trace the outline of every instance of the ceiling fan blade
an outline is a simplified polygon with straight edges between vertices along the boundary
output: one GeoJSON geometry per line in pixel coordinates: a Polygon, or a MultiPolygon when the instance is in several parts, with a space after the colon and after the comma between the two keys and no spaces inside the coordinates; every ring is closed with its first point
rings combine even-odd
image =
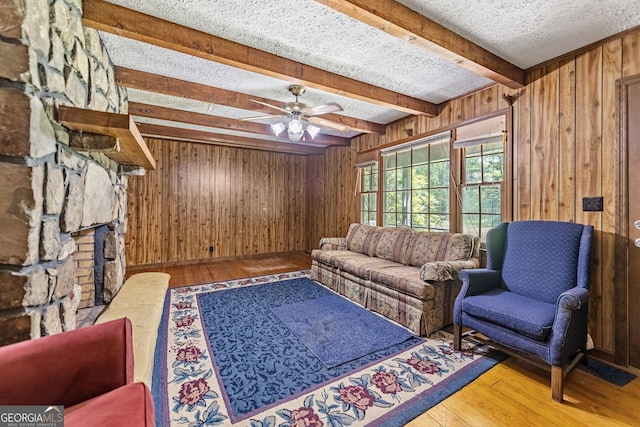
{"type": "Polygon", "coordinates": [[[266,115],[262,116],[257,116],[244,118],[240,118],[237,120],[245,121],[249,121],[260,120],[276,118],[281,118],[290,117],[287,115],[266,115]]]}
{"type": "Polygon", "coordinates": [[[251,102],[257,103],[264,106],[278,110],[288,114],[290,113],[290,111],[284,108],[280,107],[264,102],[256,100],[250,99],[251,102]]]}
{"type": "Polygon", "coordinates": [[[329,128],[344,132],[352,129],[348,126],[331,121],[327,120],[317,117],[308,117],[307,120],[312,123],[329,128]]]}
{"type": "Polygon", "coordinates": [[[330,102],[312,107],[303,109],[303,113],[308,116],[315,116],[323,114],[338,112],[343,110],[342,106],[334,102],[330,102]]]}

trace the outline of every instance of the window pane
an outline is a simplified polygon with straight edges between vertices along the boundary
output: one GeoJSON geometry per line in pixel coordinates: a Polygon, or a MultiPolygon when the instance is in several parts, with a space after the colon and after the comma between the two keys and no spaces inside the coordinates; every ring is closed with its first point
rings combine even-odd
{"type": "Polygon", "coordinates": [[[385,170],[394,169],[396,168],[396,155],[395,153],[390,155],[383,157],[384,168],[385,170]]]}
{"type": "Polygon", "coordinates": [[[482,183],[481,157],[467,157],[465,160],[465,175],[467,184],[482,183]]]}
{"type": "Polygon", "coordinates": [[[370,191],[371,176],[371,172],[370,168],[364,168],[362,171],[362,192],[366,192],[370,191]]]}
{"type": "Polygon", "coordinates": [[[412,195],[412,213],[425,213],[429,211],[429,190],[413,190],[412,195]]]}
{"type": "Polygon", "coordinates": [[[432,189],[430,192],[430,213],[447,214],[449,211],[449,189],[432,189]]]}
{"type": "Polygon", "coordinates": [[[368,193],[366,193],[361,195],[361,211],[363,211],[368,210],[368,193]]]}
{"type": "Polygon", "coordinates": [[[396,210],[396,204],[397,194],[394,192],[388,192],[384,194],[384,212],[395,212],[396,210]]]}
{"type": "Polygon", "coordinates": [[[430,217],[430,227],[431,231],[438,231],[447,232],[450,230],[449,221],[449,215],[435,215],[431,214],[430,217]]]}
{"type": "Polygon", "coordinates": [[[386,227],[395,227],[396,225],[396,217],[395,213],[387,213],[385,214],[384,215],[384,221],[383,225],[386,227]]]}
{"type": "Polygon", "coordinates": [[[465,149],[465,153],[466,157],[470,157],[477,156],[481,155],[482,150],[482,146],[480,145],[475,146],[466,147],[465,149]]]}
{"type": "Polygon", "coordinates": [[[412,169],[408,168],[397,169],[397,189],[400,190],[410,189],[411,187],[411,170],[412,169]]]}
{"type": "Polygon", "coordinates": [[[369,225],[375,226],[378,223],[376,222],[377,216],[375,211],[371,211],[370,213],[369,211],[369,225]]]}
{"type": "Polygon", "coordinates": [[[385,171],[385,188],[383,188],[387,191],[394,190],[396,189],[396,169],[392,170],[385,171]]]}
{"type": "Polygon", "coordinates": [[[480,236],[480,215],[470,214],[463,214],[463,233],[470,234],[476,236],[480,236]]]}
{"type": "Polygon", "coordinates": [[[411,150],[405,150],[407,151],[398,152],[397,155],[397,167],[407,167],[411,165],[411,150]]]}
{"type": "Polygon", "coordinates": [[[426,163],[428,160],[429,149],[428,145],[423,147],[414,149],[413,152],[413,163],[414,165],[426,163]]]}
{"type": "Polygon", "coordinates": [[[430,144],[430,161],[432,162],[442,160],[449,160],[449,140],[443,142],[430,144]]]}
{"type": "Polygon", "coordinates": [[[481,205],[483,214],[489,213],[496,214],[501,214],[501,185],[489,185],[481,187],[481,205]]]}
{"type": "Polygon", "coordinates": [[[429,224],[429,219],[427,214],[413,214],[412,217],[412,225],[411,223],[412,228],[428,228],[429,224]]]}
{"type": "Polygon", "coordinates": [[[369,212],[367,211],[362,211],[361,214],[361,223],[364,224],[368,224],[369,222],[369,212]]]}
{"type": "Polygon", "coordinates": [[[377,191],[378,189],[378,176],[377,165],[376,168],[375,166],[371,175],[371,191],[377,191]]]}
{"type": "Polygon", "coordinates": [[[411,226],[410,219],[410,215],[406,213],[400,213],[400,211],[397,215],[397,219],[396,226],[399,227],[409,227],[411,226]]]}
{"type": "Polygon", "coordinates": [[[396,210],[398,213],[403,212],[409,212],[410,208],[411,195],[411,191],[404,191],[400,192],[400,190],[397,194],[396,206],[396,210]]]}
{"type": "Polygon", "coordinates": [[[430,181],[430,187],[439,187],[448,188],[450,175],[449,170],[449,161],[445,162],[438,162],[430,164],[430,174],[431,172],[430,181]]]}
{"type": "Polygon", "coordinates": [[[416,189],[419,188],[428,188],[428,165],[424,164],[425,165],[415,166],[412,169],[412,188],[416,189]]]}
{"type": "Polygon", "coordinates": [[[377,211],[376,210],[377,193],[370,193],[369,196],[369,210],[373,212],[377,211]]]}
{"type": "Polygon", "coordinates": [[[493,142],[495,143],[486,144],[482,145],[482,151],[484,155],[500,153],[504,152],[503,151],[503,143],[501,142],[493,142]]]}
{"type": "Polygon", "coordinates": [[[484,182],[498,182],[503,180],[503,154],[496,154],[494,155],[483,156],[484,168],[484,182]]]}
{"type": "Polygon", "coordinates": [[[479,187],[474,186],[472,187],[465,187],[462,189],[463,205],[463,213],[480,213],[480,194],[479,187]]]}

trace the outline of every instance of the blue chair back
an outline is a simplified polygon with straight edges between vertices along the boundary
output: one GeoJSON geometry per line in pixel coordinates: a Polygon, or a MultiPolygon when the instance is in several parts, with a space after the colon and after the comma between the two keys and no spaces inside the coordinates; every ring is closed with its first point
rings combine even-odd
{"type": "Polygon", "coordinates": [[[487,239],[488,268],[502,270],[502,288],[539,301],[555,304],[559,295],[566,290],[578,286],[589,289],[589,261],[594,227],[566,222],[542,221],[518,221],[510,223],[504,223],[489,232],[487,239]]]}

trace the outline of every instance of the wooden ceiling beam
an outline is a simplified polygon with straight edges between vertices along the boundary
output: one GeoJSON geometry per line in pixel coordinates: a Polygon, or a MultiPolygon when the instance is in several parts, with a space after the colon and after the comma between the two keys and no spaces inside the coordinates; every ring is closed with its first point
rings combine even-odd
{"type": "Polygon", "coordinates": [[[435,22],[405,6],[393,0],[315,0],[320,3],[407,42],[421,46],[457,64],[485,77],[514,89],[522,88],[525,84],[525,71],[435,22]]]}
{"type": "Polygon", "coordinates": [[[317,89],[411,114],[434,116],[438,115],[438,106],[428,102],[332,73],[212,35],[100,0],[83,0],[83,23],[89,27],[227,65],[317,89]]]}
{"type": "MultiPolygon", "coordinates": [[[[115,80],[117,84],[125,87],[205,102],[254,111],[266,114],[273,114],[275,110],[251,101],[251,99],[276,105],[283,105],[281,102],[205,85],[181,80],[144,72],[121,67],[115,67],[115,80]]],[[[331,113],[322,115],[322,118],[345,125],[358,132],[384,134],[385,126],[380,124],[346,116],[331,113]]]]}
{"type": "Polygon", "coordinates": [[[138,127],[142,135],[148,138],[166,139],[189,142],[197,142],[251,149],[280,152],[291,154],[310,155],[323,155],[326,147],[319,147],[296,143],[275,141],[248,138],[231,135],[221,134],[152,124],[140,123],[138,127]]]}
{"type": "MultiPolygon", "coordinates": [[[[128,112],[130,115],[191,124],[216,128],[266,135],[276,138],[269,124],[250,122],[224,117],[152,105],[134,102],[129,102],[128,107],[128,112]]],[[[319,134],[312,140],[314,142],[332,145],[350,145],[350,139],[328,135],[319,134]]]]}

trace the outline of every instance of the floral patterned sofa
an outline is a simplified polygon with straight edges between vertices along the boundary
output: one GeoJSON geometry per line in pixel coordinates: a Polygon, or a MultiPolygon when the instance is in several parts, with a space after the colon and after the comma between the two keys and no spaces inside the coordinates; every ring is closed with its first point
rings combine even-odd
{"type": "Polygon", "coordinates": [[[320,239],[320,248],[312,251],[312,274],[314,279],[346,297],[407,327],[418,335],[428,335],[452,323],[453,304],[461,286],[458,276],[459,270],[479,267],[477,239],[470,235],[456,233],[420,232],[407,228],[374,227],[362,224],[350,224],[346,238],[338,237],[320,239]]]}

